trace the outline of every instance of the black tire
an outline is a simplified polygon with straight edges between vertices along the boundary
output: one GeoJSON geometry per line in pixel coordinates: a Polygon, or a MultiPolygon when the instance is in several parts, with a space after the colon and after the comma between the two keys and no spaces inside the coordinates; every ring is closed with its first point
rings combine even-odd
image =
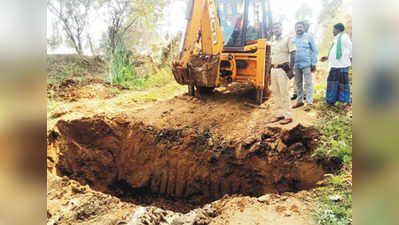
{"type": "Polygon", "coordinates": [[[188,95],[191,96],[195,96],[195,92],[194,85],[188,85],[188,95]]]}
{"type": "Polygon", "coordinates": [[[261,105],[264,101],[263,97],[264,91],[263,89],[257,89],[256,92],[256,103],[259,105],[261,105]]]}
{"type": "Polygon", "coordinates": [[[197,88],[201,95],[202,94],[212,94],[215,88],[213,87],[197,87],[197,88]]]}

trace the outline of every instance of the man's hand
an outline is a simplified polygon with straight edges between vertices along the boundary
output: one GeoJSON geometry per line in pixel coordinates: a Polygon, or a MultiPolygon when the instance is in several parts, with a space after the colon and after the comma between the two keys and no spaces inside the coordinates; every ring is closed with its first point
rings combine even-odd
{"type": "Polygon", "coordinates": [[[290,80],[294,77],[294,73],[292,69],[290,69],[287,73],[286,72],[287,76],[289,79],[290,80]]]}
{"type": "Polygon", "coordinates": [[[328,60],[328,56],[324,56],[319,60],[322,62],[324,62],[328,60]]]}
{"type": "Polygon", "coordinates": [[[311,70],[311,72],[316,72],[316,66],[314,65],[312,65],[311,70]]]}

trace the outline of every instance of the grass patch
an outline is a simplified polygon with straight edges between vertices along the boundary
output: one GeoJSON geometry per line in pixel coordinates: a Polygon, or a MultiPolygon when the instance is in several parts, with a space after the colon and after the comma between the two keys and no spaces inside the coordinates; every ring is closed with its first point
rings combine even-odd
{"type": "Polygon", "coordinates": [[[132,82],[128,84],[132,89],[139,90],[143,90],[154,87],[162,87],[166,85],[172,81],[174,81],[174,78],[171,70],[169,67],[165,67],[161,69],[156,73],[151,75],[148,75],[143,78],[136,79],[132,81],[132,82]]]}
{"type": "Polygon", "coordinates": [[[316,126],[322,133],[320,146],[315,150],[315,157],[337,157],[343,160],[344,164],[344,168],[338,174],[330,176],[323,181],[324,185],[316,189],[316,193],[319,207],[315,214],[315,218],[320,225],[347,225],[352,224],[352,119],[345,114],[344,109],[344,104],[339,103],[331,107],[326,103],[325,98],[326,83],[324,82],[314,86],[315,93],[314,104],[319,113],[316,126]]]}
{"type": "Polygon", "coordinates": [[[167,85],[159,89],[157,87],[155,90],[151,90],[143,92],[138,91],[136,92],[132,92],[132,94],[128,97],[135,100],[141,100],[145,102],[150,101],[155,101],[160,99],[167,98],[181,91],[186,90],[186,87],[178,84],[177,83],[175,84],[167,85]]]}
{"type": "Polygon", "coordinates": [[[315,152],[316,156],[325,158],[326,157],[337,157],[341,159],[346,163],[352,162],[352,119],[345,114],[344,109],[344,104],[338,103],[334,106],[330,106],[326,103],[325,98],[326,83],[322,83],[315,86],[315,106],[318,111],[319,122],[315,126],[320,130],[322,134],[321,140],[321,144],[315,152]]]}
{"type": "Polygon", "coordinates": [[[315,218],[319,224],[324,225],[348,225],[352,224],[352,168],[351,164],[347,164],[340,174],[330,177],[325,180],[326,186],[317,188],[316,193],[318,197],[319,203],[319,208],[316,213],[315,218]]]}

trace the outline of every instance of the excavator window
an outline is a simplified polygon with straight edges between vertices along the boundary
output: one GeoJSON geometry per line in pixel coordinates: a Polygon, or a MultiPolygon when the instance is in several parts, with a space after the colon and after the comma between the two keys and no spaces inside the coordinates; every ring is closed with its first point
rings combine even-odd
{"type": "Polygon", "coordinates": [[[263,28],[262,23],[263,25],[262,12],[262,7],[259,0],[249,0],[248,3],[248,16],[246,34],[246,38],[245,40],[246,42],[259,39],[262,38],[263,28]]]}
{"type": "Polygon", "coordinates": [[[242,41],[244,20],[244,16],[245,0],[217,0],[218,12],[219,18],[225,46],[235,46],[237,47],[242,45],[242,41]]]}
{"type": "Polygon", "coordinates": [[[251,41],[263,38],[268,39],[270,33],[269,29],[271,23],[270,19],[271,17],[269,7],[268,0],[216,0],[220,24],[224,40],[225,47],[242,47],[251,41]]]}

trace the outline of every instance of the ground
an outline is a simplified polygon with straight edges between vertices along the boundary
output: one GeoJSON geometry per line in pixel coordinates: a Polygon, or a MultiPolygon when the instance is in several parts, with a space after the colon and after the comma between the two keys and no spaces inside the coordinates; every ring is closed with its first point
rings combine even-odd
{"type": "Polygon", "coordinates": [[[66,79],[48,85],[48,105],[47,208],[48,224],[286,224],[318,224],[314,216],[320,208],[318,197],[323,186],[328,187],[328,181],[323,178],[339,172],[343,162],[334,155],[313,156],[323,137],[313,126],[320,123],[318,108],[306,114],[301,108],[293,110],[294,123],[284,126],[267,123],[272,116],[273,104],[270,99],[260,106],[255,106],[254,91],[249,85],[237,84],[216,89],[213,94],[194,97],[186,96],[186,88],[173,83],[144,91],[137,91],[121,86],[113,85],[98,79],[66,79]]]}

